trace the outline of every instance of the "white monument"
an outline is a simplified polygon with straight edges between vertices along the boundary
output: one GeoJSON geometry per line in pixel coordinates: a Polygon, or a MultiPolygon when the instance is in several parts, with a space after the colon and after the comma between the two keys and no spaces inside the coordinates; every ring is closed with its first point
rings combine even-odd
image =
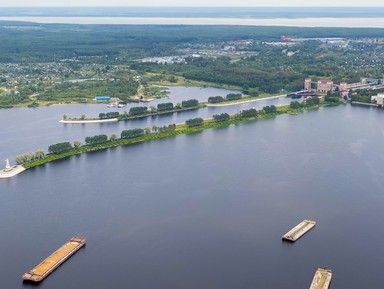
{"type": "Polygon", "coordinates": [[[7,159],[5,160],[6,164],[5,169],[7,170],[11,169],[11,165],[10,164],[9,159],[7,159]]]}

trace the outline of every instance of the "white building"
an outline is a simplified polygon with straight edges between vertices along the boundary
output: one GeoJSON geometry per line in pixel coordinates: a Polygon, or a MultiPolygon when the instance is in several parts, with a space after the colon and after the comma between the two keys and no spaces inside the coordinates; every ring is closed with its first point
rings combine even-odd
{"type": "Polygon", "coordinates": [[[384,105],[384,93],[380,93],[375,96],[372,96],[371,98],[371,102],[376,102],[377,105],[381,107],[383,107],[384,105]]]}

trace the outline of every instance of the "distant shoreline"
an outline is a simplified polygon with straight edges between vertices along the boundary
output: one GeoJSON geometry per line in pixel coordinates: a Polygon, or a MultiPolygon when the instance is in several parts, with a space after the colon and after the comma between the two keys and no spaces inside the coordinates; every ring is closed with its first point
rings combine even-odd
{"type": "Polygon", "coordinates": [[[0,21],[4,21],[27,22],[45,24],[94,24],[117,25],[218,25],[241,26],[276,26],[299,27],[325,27],[329,28],[333,27],[344,28],[384,28],[384,17],[343,17],[339,18],[335,17],[279,18],[245,18],[213,17],[209,18],[175,17],[53,17],[45,16],[41,17],[37,16],[1,16],[0,21]]]}

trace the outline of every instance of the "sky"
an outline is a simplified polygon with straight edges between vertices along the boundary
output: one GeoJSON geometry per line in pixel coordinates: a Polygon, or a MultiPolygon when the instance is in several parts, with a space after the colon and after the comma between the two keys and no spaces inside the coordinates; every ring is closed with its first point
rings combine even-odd
{"type": "Polygon", "coordinates": [[[384,0],[367,0],[363,1],[359,0],[284,0],[11,0],[0,0],[0,6],[5,7],[15,7],[19,6],[23,7],[36,6],[384,6],[384,0]]]}

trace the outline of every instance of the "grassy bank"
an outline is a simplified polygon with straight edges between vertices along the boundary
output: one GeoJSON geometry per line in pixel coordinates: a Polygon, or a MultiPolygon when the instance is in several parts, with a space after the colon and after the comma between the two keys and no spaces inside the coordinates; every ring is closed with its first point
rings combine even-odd
{"type": "Polygon", "coordinates": [[[248,118],[243,116],[239,113],[231,115],[228,121],[220,122],[216,121],[213,119],[205,119],[202,125],[194,127],[189,127],[185,124],[177,124],[175,130],[151,133],[135,138],[110,140],[100,144],[94,145],[84,145],[59,154],[49,154],[42,159],[28,162],[22,165],[27,169],[28,169],[58,160],[85,153],[94,152],[116,147],[129,145],[151,141],[159,139],[163,139],[177,136],[177,135],[197,133],[209,129],[220,128],[232,125],[238,125],[242,123],[248,123],[254,121],[272,118],[278,115],[285,114],[297,114],[324,106],[324,104],[320,104],[316,105],[312,105],[298,108],[293,108],[288,105],[278,107],[275,113],[267,113],[263,110],[259,110],[257,116],[248,118]]]}

